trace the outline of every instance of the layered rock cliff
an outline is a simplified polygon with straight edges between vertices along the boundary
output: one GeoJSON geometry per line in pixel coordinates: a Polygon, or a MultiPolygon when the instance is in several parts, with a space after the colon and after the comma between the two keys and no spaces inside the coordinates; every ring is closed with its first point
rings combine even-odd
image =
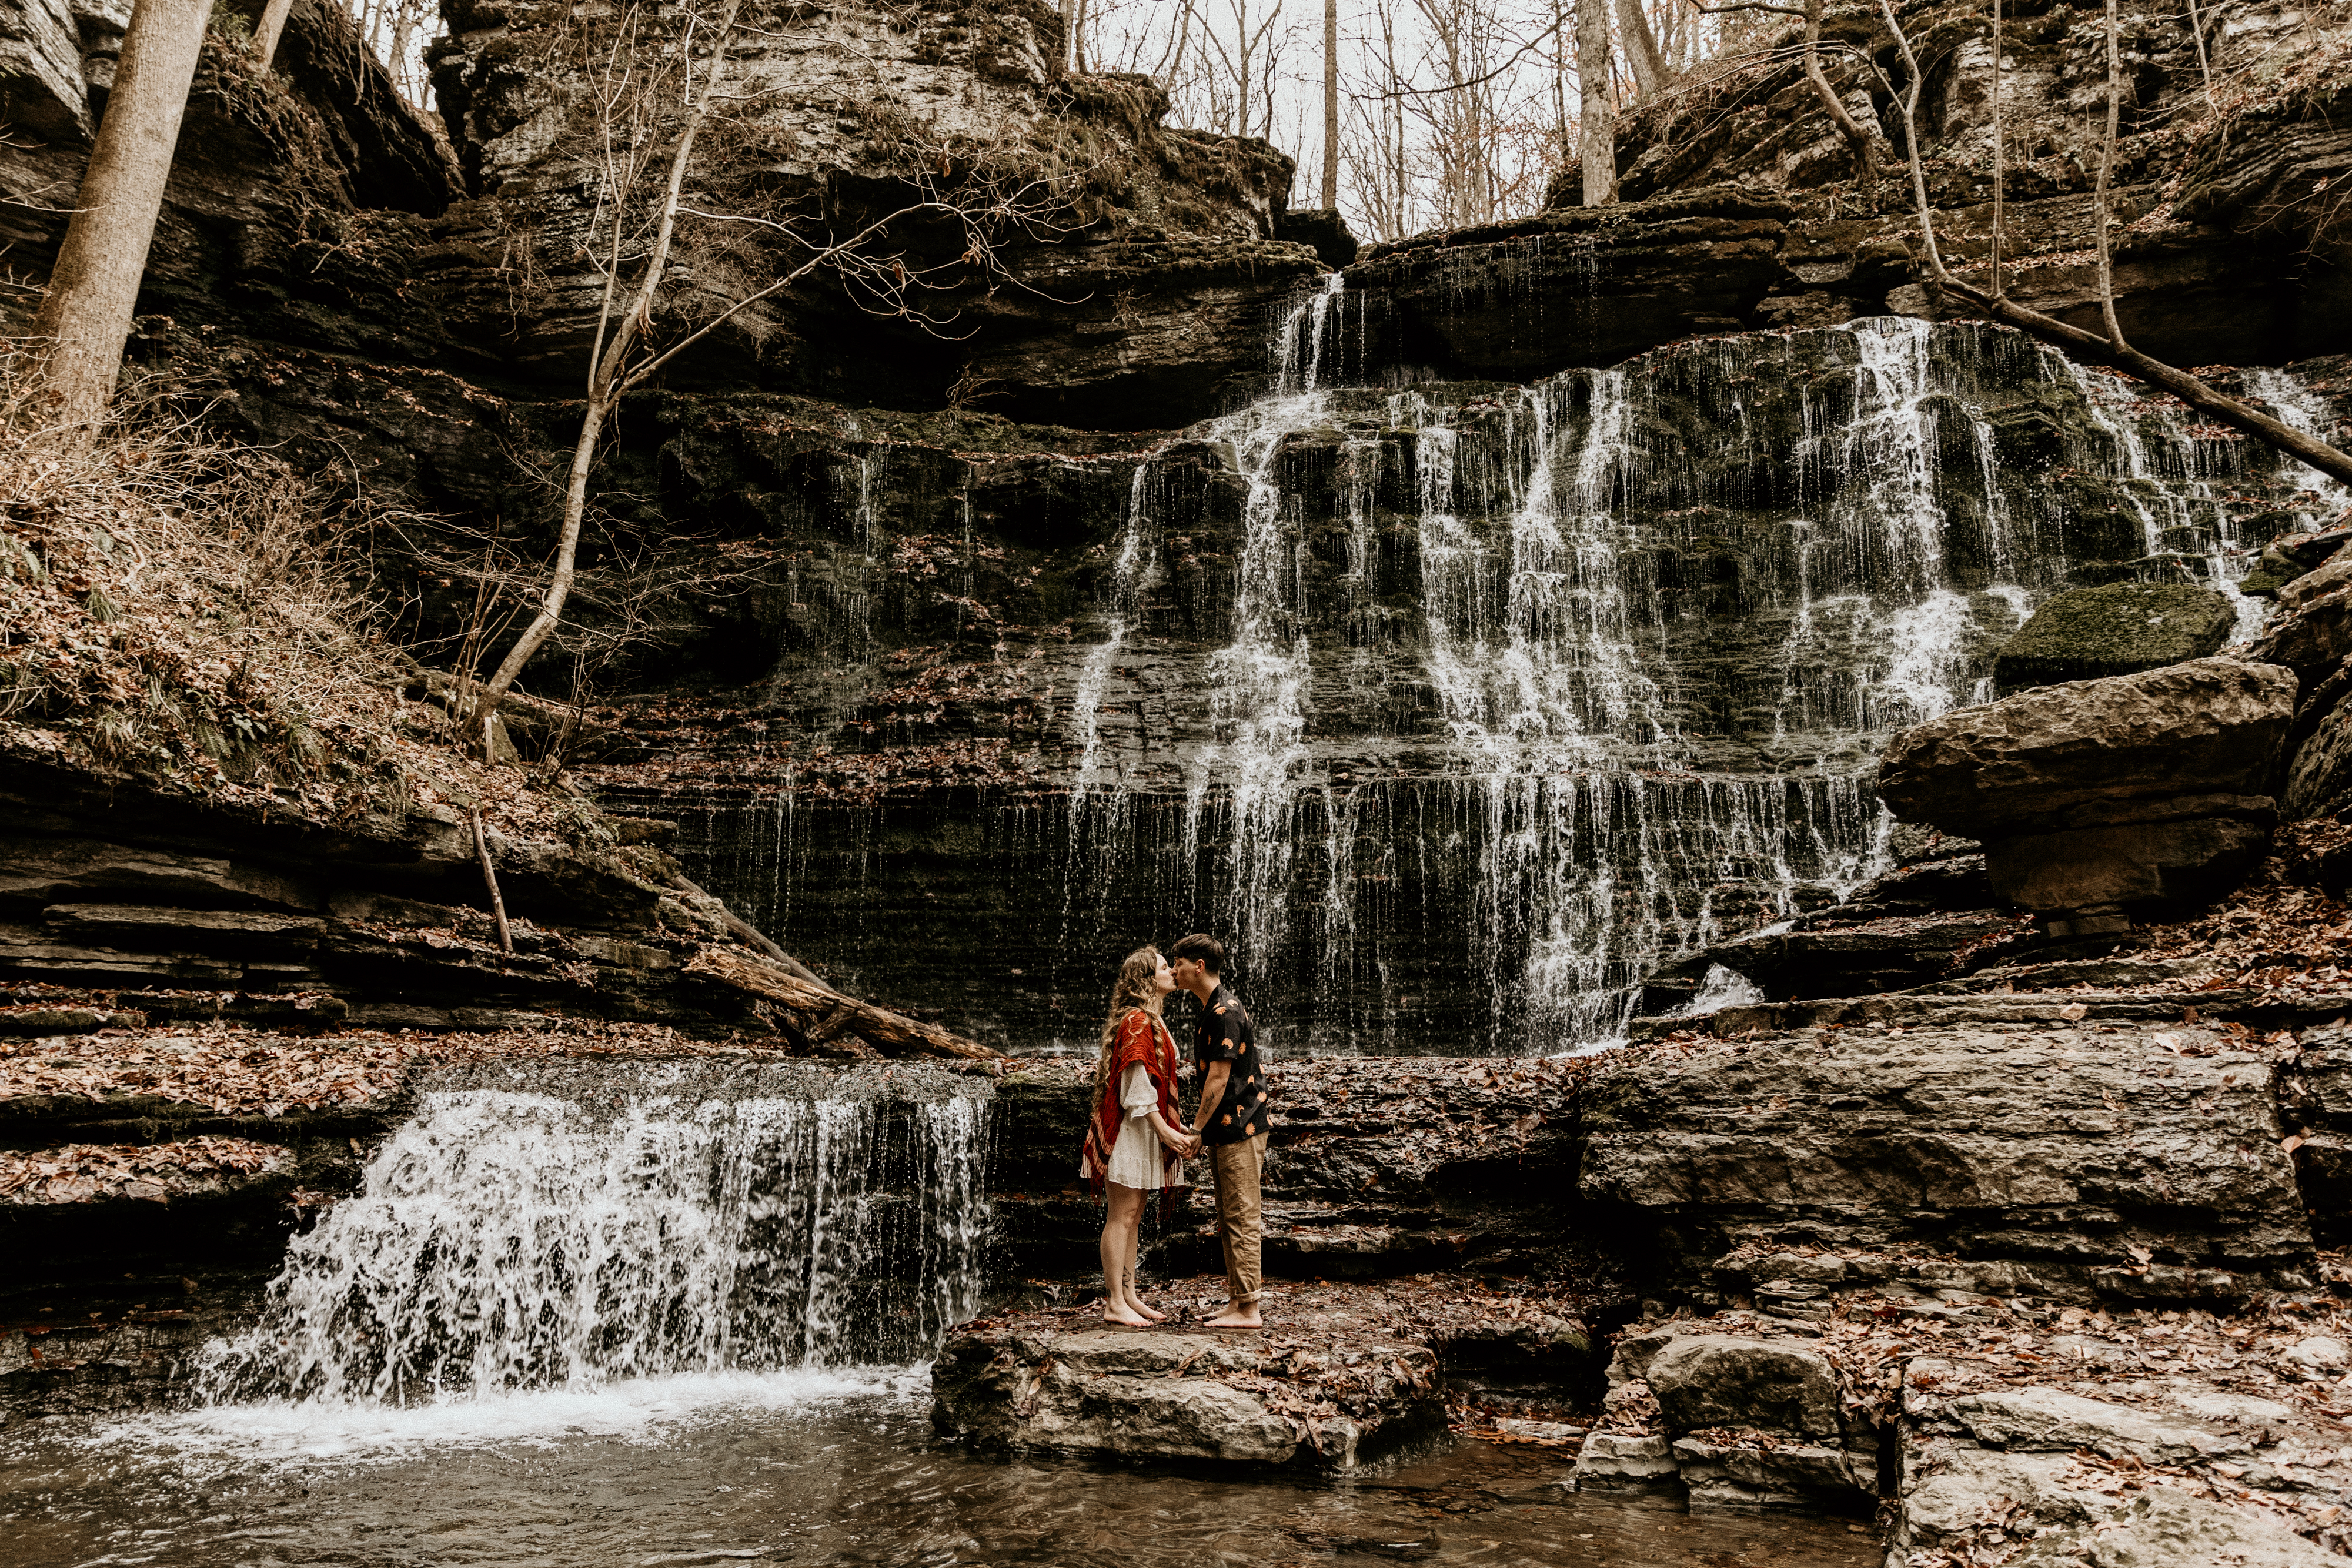
{"type": "MultiPolygon", "coordinates": [[[[1885,312],[1946,314],[1923,282],[1900,103],[1911,82],[1898,41],[1875,6],[1829,7],[1822,47],[1825,75],[1875,144],[1876,179],[1858,183],[1851,152],[1805,79],[1798,27],[1705,65],[1621,120],[1618,205],[1583,210],[1575,170],[1553,183],[1544,212],[1529,219],[1377,246],[1348,276],[1386,298],[1373,332],[1387,353],[1457,375],[1525,376],[1565,363],[1603,364],[1687,334],[1815,324],[1885,312]]],[[[2257,5],[2207,18],[2203,50],[2187,14],[2123,17],[2124,96],[2115,178],[2117,315],[2134,344],[2180,365],[2272,363],[2352,345],[2352,245],[2329,189],[2343,165],[2346,22],[2336,8],[2257,5]]],[[[2002,249],[2011,297],[2062,319],[2097,330],[2094,191],[2105,117],[2105,40],[2096,7],[2031,4],[2006,10],[2000,100],[2006,170],[2002,249]]],[[[1946,261],[1982,285],[1992,248],[1993,86],[1990,11],[1921,3],[1895,9],[1923,76],[1917,118],[1925,180],[1946,261]]]]}

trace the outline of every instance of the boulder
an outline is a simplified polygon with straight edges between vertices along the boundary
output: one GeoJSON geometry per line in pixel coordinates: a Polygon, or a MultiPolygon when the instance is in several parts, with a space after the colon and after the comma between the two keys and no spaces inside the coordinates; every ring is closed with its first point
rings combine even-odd
{"type": "Polygon", "coordinates": [[[2315,730],[2296,748],[2290,764],[2282,802],[2290,821],[2315,815],[2352,788],[2352,704],[2340,704],[2321,719],[2315,730]]]}
{"type": "Polygon", "coordinates": [[[2215,653],[2226,644],[2235,622],[2235,608],[2223,596],[2191,583],[2122,583],[2064,591],[2045,601],[1995,657],[1997,688],[2006,693],[2065,682],[2125,675],[2177,664],[2215,653]]]}
{"type": "Polygon", "coordinates": [[[2284,666],[2309,682],[2335,671],[2352,650],[2352,594],[2338,593],[2306,603],[2245,652],[2249,660],[2284,666]]]}
{"type": "Polygon", "coordinates": [[[1675,1440],[1671,1449],[1693,1509],[1715,1507],[1815,1511],[1838,1494],[1860,1491],[1865,1500],[1875,1500],[1875,1458],[1868,1453],[1851,1454],[1838,1448],[1776,1441],[1717,1443],[1687,1437],[1675,1440]]]}
{"type": "MultiPolygon", "coordinates": [[[[2352,584],[2352,552],[2338,551],[2320,564],[2282,587],[2275,597],[2281,608],[2291,612],[2300,612],[2317,601],[2352,584]]],[[[2341,529],[2333,534],[2320,537],[2342,538],[2341,529]]]]}
{"type": "Polygon", "coordinates": [[[1333,207],[1278,212],[1275,221],[1275,237],[1281,242],[1309,245],[1325,266],[1336,270],[1350,266],[1362,249],[1341,212],[1333,207]]]}
{"type": "Polygon", "coordinates": [[[1662,1435],[1595,1432],[1587,1438],[1578,1456],[1575,1481],[1580,1490],[1647,1490],[1669,1486],[1679,1479],[1679,1469],[1668,1437],[1662,1435]]]}
{"type": "Polygon", "coordinates": [[[2272,597],[2293,611],[2352,581],[2352,559],[2333,559],[2352,537],[2352,529],[2336,528],[2320,533],[2286,536],[2275,539],[2264,549],[2254,570],[2240,580],[2237,590],[2243,597],[2272,597]]]}
{"type": "Polygon", "coordinates": [[[1983,840],[2053,827],[2072,809],[2196,795],[2268,796],[2294,708],[2298,682],[2292,671],[2270,664],[2205,658],[2138,674],[2039,688],[1995,702],[1950,713],[1899,735],[1886,751],[1879,782],[1881,796],[1900,819],[1983,840]]]}
{"type": "Polygon", "coordinates": [[[1835,1437],[1840,1431],[1838,1379],[1834,1368],[1821,1354],[1798,1345],[1718,1334],[1700,1334],[1677,1339],[1650,1359],[1646,1376],[1669,1431],[1682,1433],[1717,1427],[1764,1427],[1817,1437],[1835,1437]]]}
{"type": "Polygon", "coordinates": [[[2268,821],[2240,818],[2195,819],[2023,835],[1988,844],[1986,865],[1994,892],[2020,906],[2043,914],[2108,907],[2206,902],[2227,892],[2263,852],[2271,839],[2268,821]]]}

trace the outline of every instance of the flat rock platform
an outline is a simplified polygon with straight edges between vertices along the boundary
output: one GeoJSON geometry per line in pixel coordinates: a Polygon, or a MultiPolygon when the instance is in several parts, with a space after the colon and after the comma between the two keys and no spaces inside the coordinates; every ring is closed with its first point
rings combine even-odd
{"type": "Polygon", "coordinates": [[[1460,1277],[1422,1276],[1376,1283],[1276,1284],[1264,1331],[1209,1330],[1200,1321],[1222,1305],[1222,1281],[1185,1281],[1156,1301],[1169,1322],[1140,1330],[1104,1323],[1097,1301],[973,1321],[950,1336],[934,1365],[934,1425],[944,1434],[984,1447],[1341,1469],[1443,1429],[1448,1418],[1444,1375],[1457,1367],[1535,1386],[1570,1379],[1591,1364],[1591,1337],[1581,1322],[1524,1293],[1484,1291],[1460,1277]]]}

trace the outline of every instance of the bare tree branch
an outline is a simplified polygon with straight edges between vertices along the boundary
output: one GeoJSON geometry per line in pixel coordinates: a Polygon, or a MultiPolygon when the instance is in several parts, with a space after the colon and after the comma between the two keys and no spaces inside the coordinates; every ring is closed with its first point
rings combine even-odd
{"type": "MultiPolygon", "coordinates": [[[[1911,79],[1901,99],[1906,116],[1906,149],[1918,225],[1930,277],[1940,294],[1989,319],[2018,328],[2083,360],[2121,369],[2216,419],[2346,484],[2352,484],[2352,455],[2213,388],[2197,377],[2129,347],[2120,337],[2091,332],[1963,282],[1946,268],[1937,240],[1933,210],[1927,196],[1915,116],[1920,79],[1910,45],[1887,0],[1881,0],[1882,10],[1901,50],[1911,79]]],[[[2111,310],[2111,298],[2102,304],[2111,310]]]]}

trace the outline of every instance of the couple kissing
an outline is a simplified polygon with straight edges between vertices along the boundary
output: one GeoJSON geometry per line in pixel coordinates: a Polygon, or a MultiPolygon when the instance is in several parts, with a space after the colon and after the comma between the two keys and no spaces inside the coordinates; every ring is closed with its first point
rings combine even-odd
{"type": "Polygon", "coordinates": [[[1220,979],[1225,950],[1215,937],[1195,933],[1174,943],[1164,958],[1157,947],[1142,946],[1125,959],[1115,985],[1092,1078],[1092,1106],[1081,1156],[1081,1172],[1095,1191],[1108,1195],[1108,1215],[1101,1237],[1105,1321],[1137,1327],[1166,1320],[1140,1296],[1134,1271],[1144,1195],[1186,1186],[1185,1160],[1205,1151],[1210,1159],[1228,1285],[1228,1305],[1202,1326],[1235,1329],[1262,1328],[1260,1183],[1268,1140],[1271,1079],[1248,1012],[1220,979]],[[1200,1082],[1197,1110],[1189,1123],[1179,1107],[1177,1043],[1162,1014],[1168,997],[1181,988],[1200,1003],[1192,1047],[1200,1082]]]}

